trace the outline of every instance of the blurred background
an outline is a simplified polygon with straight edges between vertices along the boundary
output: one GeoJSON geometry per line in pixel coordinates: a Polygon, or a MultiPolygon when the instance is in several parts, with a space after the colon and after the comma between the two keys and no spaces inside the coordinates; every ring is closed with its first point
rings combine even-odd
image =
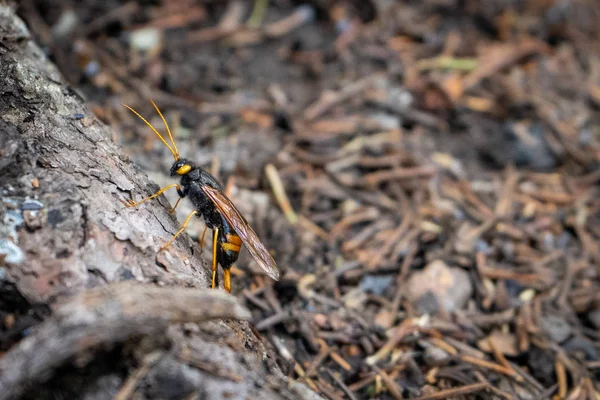
{"type": "MultiPolygon", "coordinates": [[[[425,0],[421,1],[161,0],[119,1],[20,0],[13,5],[74,91],[87,100],[90,110],[76,117],[89,124],[99,120],[113,127],[114,140],[160,187],[170,183],[171,154],[143,123],[120,105],[128,104],[165,132],[149,100],[153,99],[165,114],[182,155],[211,171],[228,189],[228,193],[271,251],[284,274],[276,284],[262,274],[246,251],[234,271],[234,291],[253,312],[253,324],[274,349],[285,372],[330,399],[447,398],[460,395],[487,398],[599,398],[600,361],[599,201],[600,115],[600,3],[592,0],[425,0]]],[[[187,231],[198,238],[204,226],[198,219],[187,231]]],[[[177,211],[181,222],[192,207],[184,201],[177,211]]],[[[135,200],[153,192],[156,188],[139,188],[135,200]]]]}

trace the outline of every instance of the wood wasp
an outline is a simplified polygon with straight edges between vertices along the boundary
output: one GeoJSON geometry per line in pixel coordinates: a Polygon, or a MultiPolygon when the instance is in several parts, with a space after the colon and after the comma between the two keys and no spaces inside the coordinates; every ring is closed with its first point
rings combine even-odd
{"type": "Polygon", "coordinates": [[[217,274],[217,262],[223,269],[224,287],[227,292],[231,292],[231,284],[230,269],[237,260],[243,243],[263,271],[274,280],[279,280],[279,272],[275,261],[246,220],[223,191],[223,187],[210,173],[186,159],[180,158],[179,154],[167,121],[155,103],[151,100],[152,104],[164,123],[171,143],[171,146],[152,124],[131,107],[122,104],[143,121],[158,137],[171,152],[175,160],[170,170],[170,176],[181,178],[179,184],[175,183],[163,187],[154,194],[136,202],[131,199],[122,202],[129,208],[137,206],[146,201],[154,198],[171,188],[176,188],[179,198],[170,213],[174,211],[182,198],[188,197],[193,204],[195,208],[187,217],[180,230],[158,251],[162,251],[170,246],[173,242],[186,228],[191,218],[195,216],[204,218],[206,226],[200,242],[202,246],[207,227],[213,231],[212,268],[212,278],[211,289],[218,285],[217,274]]]}

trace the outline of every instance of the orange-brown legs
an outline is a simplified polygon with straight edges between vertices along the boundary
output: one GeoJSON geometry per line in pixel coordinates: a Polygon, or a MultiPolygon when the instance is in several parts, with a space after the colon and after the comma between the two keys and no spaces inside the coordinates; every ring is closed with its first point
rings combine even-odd
{"type": "Polygon", "coordinates": [[[176,238],[178,236],[185,230],[191,218],[198,213],[195,209],[188,216],[183,224],[181,228],[171,239],[167,244],[160,248],[159,252],[164,250],[170,246],[176,238]]]}
{"type": "Polygon", "coordinates": [[[218,236],[219,228],[215,228],[213,232],[213,248],[212,269],[212,281],[211,288],[214,289],[216,285],[217,269],[217,247],[218,243],[217,240],[218,236]]]}
{"type": "MultiPolygon", "coordinates": [[[[178,192],[181,190],[179,184],[175,183],[166,186],[162,188],[154,194],[141,200],[137,202],[134,202],[131,198],[126,201],[121,200],[122,203],[128,208],[135,207],[143,203],[144,202],[154,198],[158,196],[167,190],[174,187],[177,188],[178,192]]],[[[175,206],[172,210],[173,212],[177,206],[181,197],[177,202],[175,206]]]]}
{"type": "Polygon", "coordinates": [[[169,208],[169,213],[172,214],[174,213],[178,205],[182,198],[183,197],[179,197],[174,207],[170,209],[169,208]]]}
{"type": "Polygon", "coordinates": [[[200,243],[200,249],[203,250],[205,234],[206,234],[208,228],[209,227],[205,226],[204,230],[201,236],[200,243]]]}
{"type": "Polygon", "coordinates": [[[224,285],[224,289],[229,293],[231,293],[231,285],[230,268],[224,268],[223,271],[224,285]]]}

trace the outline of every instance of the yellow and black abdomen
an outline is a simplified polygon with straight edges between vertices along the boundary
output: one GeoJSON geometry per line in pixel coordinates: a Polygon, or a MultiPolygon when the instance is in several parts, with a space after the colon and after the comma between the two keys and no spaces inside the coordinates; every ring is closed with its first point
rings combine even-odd
{"type": "MultiPolygon", "coordinates": [[[[227,292],[231,292],[231,280],[230,269],[238,258],[242,244],[242,240],[228,222],[223,218],[220,226],[217,230],[213,230],[213,243],[215,243],[214,236],[216,233],[216,259],[223,269],[224,284],[224,288],[227,292]]],[[[213,270],[213,287],[216,282],[215,270],[213,270]]]]}
{"type": "Polygon", "coordinates": [[[241,250],[242,242],[241,238],[237,234],[228,222],[224,218],[221,226],[218,231],[217,244],[217,249],[216,254],[218,263],[225,269],[229,269],[237,260],[241,250]]]}

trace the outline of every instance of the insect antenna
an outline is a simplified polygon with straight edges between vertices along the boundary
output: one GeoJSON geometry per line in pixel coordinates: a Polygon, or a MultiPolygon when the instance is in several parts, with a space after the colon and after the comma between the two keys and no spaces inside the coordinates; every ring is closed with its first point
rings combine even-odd
{"type": "Polygon", "coordinates": [[[179,155],[177,147],[175,143],[171,132],[168,124],[166,120],[160,110],[154,102],[153,100],[150,100],[152,104],[161,118],[166,128],[171,142],[175,153],[177,155],[176,158],[177,160],[179,157],[179,155]]]}
{"type": "MultiPolygon", "coordinates": [[[[174,157],[175,161],[179,160],[179,155],[177,149],[170,146],[160,133],[154,128],[152,124],[148,121],[136,111],[128,105],[121,104],[128,109],[143,121],[158,137],[167,147],[170,151],[174,157]]],[[[170,139],[175,147],[172,136],[167,124],[167,129],[169,133],[170,139]]],[[[166,122],[159,110],[159,113],[166,126],[166,122]]],[[[152,103],[157,110],[158,110],[153,101],[152,103]]]]}

